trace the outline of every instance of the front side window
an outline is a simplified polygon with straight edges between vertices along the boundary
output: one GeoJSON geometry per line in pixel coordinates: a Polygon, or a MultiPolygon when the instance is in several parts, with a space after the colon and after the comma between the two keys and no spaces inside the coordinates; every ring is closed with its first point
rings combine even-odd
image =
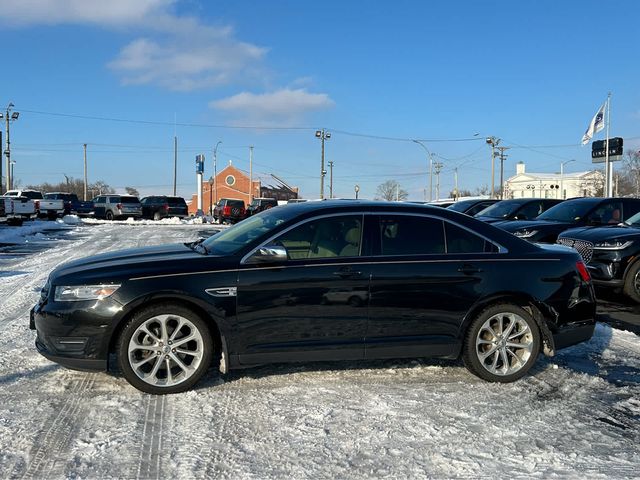
{"type": "Polygon", "coordinates": [[[318,219],[304,223],[282,234],[272,243],[284,246],[287,250],[288,258],[292,260],[318,258],[350,257],[360,255],[362,224],[362,215],[343,215],[318,219]]]}
{"type": "Polygon", "coordinates": [[[442,220],[430,217],[408,216],[397,215],[399,216],[381,216],[379,224],[381,245],[380,250],[382,255],[389,256],[403,255],[444,254],[445,250],[444,232],[442,220]]]}

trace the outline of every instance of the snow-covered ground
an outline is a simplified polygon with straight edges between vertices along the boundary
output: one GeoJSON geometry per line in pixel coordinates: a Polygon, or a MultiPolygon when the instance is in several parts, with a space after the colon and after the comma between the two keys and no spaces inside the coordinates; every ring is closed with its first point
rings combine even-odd
{"type": "Polygon", "coordinates": [[[267,366],[232,373],[220,379],[214,373],[193,392],[161,397],[143,394],[129,386],[123,378],[103,373],[83,373],[64,369],[38,355],[33,345],[35,333],[28,329],[28,314],[49,271],[61,262],[98,252],[152,244],[193,240],[210,226],[99,224],[68,229],[51,247],[24,256],[0,258],[0,478],[356,478],[371,477],[410,478],[525,478],[637,478],[640,474],[640,337],[600,324],[592,341],[563,351],[553,359],[540,359],[531,376],[510,385],[488,384],[472,376],[457,362],[403,361],[267,366]]]}

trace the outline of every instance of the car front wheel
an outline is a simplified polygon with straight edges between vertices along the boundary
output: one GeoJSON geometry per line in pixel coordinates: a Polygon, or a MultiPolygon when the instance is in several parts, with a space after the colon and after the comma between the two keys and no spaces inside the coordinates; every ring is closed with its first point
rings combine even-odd
{"type": "Polygon", "coordinates": [[[114,218],[114,216],[112,212],[111,211],[107,211],[105,216],[106,220],[112,221],[114,218]]]}
{"type": "Polygon", "coordinates": [[[534,364],[540,351],[541,337],[538,326],[532,316],[525,310],[517,305],[507,304],[499,304],[490,307],[481,312],[472,322],[466,336],[463,354],[464,363],[469,370],[480,378],[493,382],[511,382],[523,377],[534,364]]]}
{"type": "Polygon", "coordinates": [[[627,274],[625,278],[623,290],[626,295],[636,302],[640,303],[640,261],[632,265],[627,274]]]}
{"type": "Polygon", "coordinates": [[[192,311],[179,305],[169,304],[160,304],[141,311],[133,316],[124,329],[119,340],[118,361],[121,369],[127,381],[136,388],[146,393],[157,394],[179,393],[188,390],[199,381],[210,366],[213,356],[213,344],[209,330],[205,322],[192,311]]]}

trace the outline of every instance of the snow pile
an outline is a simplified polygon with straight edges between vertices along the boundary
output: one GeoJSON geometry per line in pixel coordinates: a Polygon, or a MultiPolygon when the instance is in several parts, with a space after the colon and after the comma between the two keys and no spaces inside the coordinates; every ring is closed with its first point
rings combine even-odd
{"type": "Polygon", "coordinates": [[[35,220],[19,227],[9,226],[4,226],[0,227],[0,244],[18,244],[29,243],[32,239],[47,240],[48,238],[45,233],[48,231],[69,229],[71,227],[60,220],[55,222],[35,220]]]}
{"type": "Polygon", "coordinates": [[[59,223],[63,223],[69,225],[80,225],[84,222],[76,215],[65,215],[62,219],[58,219],[57,222],[59,223]]]}

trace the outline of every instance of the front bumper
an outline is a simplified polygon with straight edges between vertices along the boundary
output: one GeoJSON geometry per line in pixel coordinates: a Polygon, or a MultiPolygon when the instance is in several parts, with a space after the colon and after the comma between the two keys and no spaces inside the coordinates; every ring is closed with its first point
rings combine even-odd
{"type": "Polygon", "coordinates": [[[111,298],[102,300],[86,302],[47,302],[36,305],[30,312],[30,328],[37,331],[35,344],[38,352],[48,359],[68,368],[79,370],[90,370],[105,371],[108,367],[109,345],[110,339],[113,332],[113,323],[114,312],[120,312],[121,306],[111,298]]]}

